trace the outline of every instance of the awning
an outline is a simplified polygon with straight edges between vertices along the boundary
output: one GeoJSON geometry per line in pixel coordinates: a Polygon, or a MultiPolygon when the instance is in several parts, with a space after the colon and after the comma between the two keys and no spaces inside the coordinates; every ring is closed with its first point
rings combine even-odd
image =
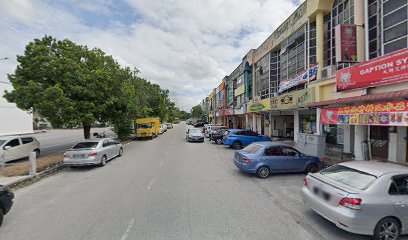
{"type": "Polygon", "coordinates": [[[375,101],[388,100],[399,99],[408,98],[408,89],[406,90],[402,90],[383,93],[370,94],[361,96],[352,97],[346,98],[342,98],[311,103],[307,104],[307,107],[319,107],[337,105],[346,105],[351,103],[355,103],[368,102],[375,101]]]}

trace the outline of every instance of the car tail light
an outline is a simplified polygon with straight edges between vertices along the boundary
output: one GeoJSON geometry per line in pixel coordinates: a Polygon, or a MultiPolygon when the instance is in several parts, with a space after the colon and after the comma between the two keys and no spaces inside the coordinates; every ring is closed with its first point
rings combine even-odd
{"type": "Polygon", "coordinates": [[[308,181],[306,177],[304,179],[304,186],[308,187],[308,181]]]}
{"type": "Polygon", "coordinates": [[[319,159],[321,163],[325,163],[326,162],[326,158],[324,157],[319,157],[319,159]]]}
{"type": "Polygon", "coordinates": [[[338,204],[348,208],[356,210],[360,210],[361,209],[361,205],[362,199],[358,198],[343,198],[338,204]]]}
{"type": "Polygon", "coordinates": [[[248,157],[243,157],[243,159],[242,159],[244,163],[250,163],[251,162],[250,159],[246,158],[248,157]]]}
{"type": "Polygon", "coordinates": [[[92,150],[89,154],[89,156],[96,156],[97,154],[98,153],[94,150],[92,150]]]}
{"type": "Polygon", "coordinates": [[[69,157],[68,153],[64,153],[64,158],[68,158],[69,157]]]}

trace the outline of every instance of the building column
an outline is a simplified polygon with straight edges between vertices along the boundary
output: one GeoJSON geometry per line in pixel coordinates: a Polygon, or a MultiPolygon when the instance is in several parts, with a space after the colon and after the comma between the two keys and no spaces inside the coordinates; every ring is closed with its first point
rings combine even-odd
{"type": "Polygon", "coordinates": [[[406,154],[407,148],[406,144],[407,144],[406,139],[407,135],[407,131],[406,127],[396,127],[397,129],[396,133],[389,133],[388,161],[389,160],[391,161],[406,162],[406,154]]]}
{"type": "Polygon", "coordinates": [[[269,113],[269,134],[271,138],[272,136],[272,115],[270,111],[269,113]]]}
{"type": "Polygon", "coordinates": [[[367,126],[361,125],[355,125],[355,137],[354,150],[355,160],[366,160],[363,151],[368,151],[368,149],[363,149],[363,143],[361,143],[367,139],[367,126]]]}
{"type": "Polygon", "coordinates": [[[317,108],[316,111],[316,133],[317,135],[321,135],[323,134],[321,122],[320,124],[321,109],[322,110],[321,108],[317,108]]]}
{"type": "Polygon", "coordinates": [[[299,125],[300,123],[299,114],[298,110],[294,110],[294,140],[296,143],[298,139],[298,135],[300,127],[299,125]]]}
{"type": "Polygon", "coordinates": [[[350,125],[344,125],[343,128],[343,134],[344,138],[343,147],[343,151],[346,153],[351,153],[351,129],[350,125]]]}
{"type": "Polygon", "coordinates": [[[323,67],[324,57],[323,48],[324,50],[324,33],[323,35],[324,27],[324,16],[323,12],[318,12],[316,16],[316,60],[319,65],[317,75],[317,80],[321,79],[321,72],[323,67]]]}
{"type": "Polygon", "coordinates": [[[245,115],[245,128],[243,129],[249,129],[249,116],[247,112],[245,115]]]}

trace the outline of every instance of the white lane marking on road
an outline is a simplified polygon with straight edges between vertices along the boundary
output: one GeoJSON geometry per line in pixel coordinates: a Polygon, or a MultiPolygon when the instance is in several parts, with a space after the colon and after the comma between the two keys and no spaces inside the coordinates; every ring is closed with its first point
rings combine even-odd
{"type": "Polygon", "coordinates": [[[162,160],[160,163],[160,166],[161,168],[164,162],[162,160]]]}
{"type": "Polygon", "coordinates": [[[155,179],[152,179],[149,184],[147,188],[149,190],[150,190],[153,183],[155,179]]]}
{"type": "Polygon", "coordinates": [[[130,231],[133,226],[135,220],[136,219],[132,218],[129,223],[127,228],[123,235],[122,234],[121,240],[126,240],[130,231]]]}

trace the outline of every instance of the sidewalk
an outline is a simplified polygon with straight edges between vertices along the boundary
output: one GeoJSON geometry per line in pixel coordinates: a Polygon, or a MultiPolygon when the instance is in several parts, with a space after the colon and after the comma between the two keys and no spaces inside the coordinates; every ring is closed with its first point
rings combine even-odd
{"type": "Polygon", "coordinates": [[[8,177],[0,176],[0,185],[7,186],[13,185],[17,183],[21,182],[34,176],[25,175],[27,176],[18,176],[8,177]]]}

